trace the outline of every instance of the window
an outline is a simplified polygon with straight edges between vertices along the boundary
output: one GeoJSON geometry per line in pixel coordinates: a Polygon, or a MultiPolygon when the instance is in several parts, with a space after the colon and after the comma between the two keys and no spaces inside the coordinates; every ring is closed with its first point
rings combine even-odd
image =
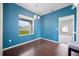
{"type": "Polygon", "coordinates": [[[68,32],[68,27],[69,26],[66,25],[62,26],[62,32],[68,32]]]}
{"type": "Polygon", "coordinates": [[[30,35],[34,33],[34,21],[29,18],[26,17],[26,19],[24,15],[23,17],[21,14],[19,22],[19,36],[21,36],[30,35]]]}

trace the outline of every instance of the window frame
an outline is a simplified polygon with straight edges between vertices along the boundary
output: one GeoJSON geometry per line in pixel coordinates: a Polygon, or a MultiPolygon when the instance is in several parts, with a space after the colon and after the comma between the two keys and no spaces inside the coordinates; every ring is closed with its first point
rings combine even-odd
{"type": "Polygon", "coordinates": [[[32,30],[30,31],[33,31],[29,34],[24,35],[20,35],[20,29],[19,32],[19,36],[24,36],[33,35],[34,33],[34,18],[26,16],[19,14],[19,20],[25,19],[23,20],[26,21],[31,21],[32,23],[32,30]]]}

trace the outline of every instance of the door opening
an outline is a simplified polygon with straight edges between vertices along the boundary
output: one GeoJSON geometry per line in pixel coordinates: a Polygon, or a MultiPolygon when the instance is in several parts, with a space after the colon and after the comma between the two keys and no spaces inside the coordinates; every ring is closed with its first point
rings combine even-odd
{"type": "Polygon", "coordinates": [[[72,41],[74,41],[74,15],[69,15],[71,16],[60,17],[59,20],[59,42],[62,43],[67,44],[72,41]]]}

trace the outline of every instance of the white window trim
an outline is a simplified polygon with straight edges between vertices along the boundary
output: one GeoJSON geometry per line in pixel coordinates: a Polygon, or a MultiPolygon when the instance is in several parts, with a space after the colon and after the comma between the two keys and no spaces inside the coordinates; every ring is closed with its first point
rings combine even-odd
{"type": "Polygon", "coordinates": [[[19,14],[19,19],[27,19],[31,21],[32,21],[32,25],[33,29],[32,27],[32,33],[31,34],[21,35],[18,36],[24,36],[33,35],[34,33],[34,18],[22,15],[23,14],[19,14]]]}

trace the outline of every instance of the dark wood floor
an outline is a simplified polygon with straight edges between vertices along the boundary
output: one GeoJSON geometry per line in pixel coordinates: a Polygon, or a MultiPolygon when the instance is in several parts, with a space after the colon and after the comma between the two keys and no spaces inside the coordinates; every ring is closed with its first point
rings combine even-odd
{"type": "Polygon", "coordinates": [[[59,44],[51,42],[41,39],[30,43],[28,43],[23,45],[13,48],[3,51],[3,55],[6,56],[67,56],[68,54],[68,46],[63,44],[59,44]]]}

